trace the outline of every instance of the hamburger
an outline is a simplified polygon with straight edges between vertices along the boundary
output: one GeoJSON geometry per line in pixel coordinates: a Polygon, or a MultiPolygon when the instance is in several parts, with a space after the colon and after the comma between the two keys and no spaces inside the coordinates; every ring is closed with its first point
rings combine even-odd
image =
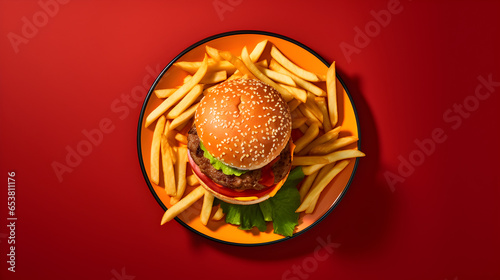
{"type": "Polygon", "coordinates": [[[203,97],[196,111],[194,124],[188,135],[188,158],[194,174],[199,180],[202,186],[220,200],[233,204],[255,204],[274,196],[284,183],[290,171],[294,144],[291,140],[292,124],[290,110],[288,105],[274,88],[258,80],[241,78],[226,81],[218,85],[203,97]]]}

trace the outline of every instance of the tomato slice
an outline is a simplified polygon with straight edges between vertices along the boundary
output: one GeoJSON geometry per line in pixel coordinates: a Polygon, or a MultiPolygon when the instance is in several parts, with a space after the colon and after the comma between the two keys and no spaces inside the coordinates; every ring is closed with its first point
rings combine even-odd
{"type": "MultiPolygon", "coordinates": [[[[258,182],[265,186],[270,186],[262,190],[251,190],[237,191],[223,186],[218,184],[213,181],[201,171],[198,165],[194,161],[191,156],[191,154],[188,150],[188,159],[191,166],[192,170],[200,180],[202,180],[204,184],[215,192],[228,197],[237,198],[246,198],[255,197],[259,198],[268,194],[272,197],[282,186],[286,180],[287,176],[275,185],[274,182],[274,175],[272,171],[272,166],[279,158],[279,157],[275,159],[270,163],[264,167],[263,167],[261,180],[258,182]]],[[[293,152],[295,148],[293,141],[290,141],[290,151],[293,161],[293,152]]]]}
{"type": "MultiPolygon", "coordinates": [[[[194,173],[209,187],[216,192],[229,197],[251,197],[249,196],[261,197],[271,192],[273,189],[272,185],[269,187],[262,190],[251,190],[237,191],[223,186],[216,183],[203,173],[201,171],[198,165],[194,161],[191,156],[190,152],[188,150],[188,156],[189,162],[194,173]]],[[[273,184],[274,182],[274,174],[273,176],[273,184]]]]}
{"type": "Polygon", "coordinates": [[[261,173],[261,178],[259,181],[259,183],[265,186],[270,187],[275,184],[274,183],[275,177],[272,169],[272,165],[277,161],[278,161],[280,157],[279,156],[270,163],[262,168],[261,173]]]}

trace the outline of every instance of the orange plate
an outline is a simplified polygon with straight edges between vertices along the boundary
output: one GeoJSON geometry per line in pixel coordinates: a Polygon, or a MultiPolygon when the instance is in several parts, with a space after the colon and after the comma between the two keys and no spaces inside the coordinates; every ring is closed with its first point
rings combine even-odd
{"type": "MultiPolygon", "coordinates": [[[[168,88],[177,86],[181,84],[186,73],[171,65],[177,61],[202,61],[205,51],[205,46],[209,45],[218,49],[230,51],[237,56],[246,45],[250,52],[258,42],[266,39],[276,46],[288,57],[301,67],[317,73],[326,73],[329,64],[315,52],[298,42],[283,36],[266,32],[254,31],[236,31],[216,35],[203,40],[189,47],[172,60],[159,75],[146,96],[139,119],[137,140],[139,159],[143,174],[151,192],[165,212],[170,205],[170,199],[166,194],[164,188],[151,182],[150,177],[150,149],[154,124],[147,128],[144,127],[146,116],[162,102],[154,94],[154,89],[168,88]]],[[[201,224],[199,216],[202,199],[178,216],[176,220],[189,229],[203,236],[216,241],[229,244],[246,246],[265,245],[287,240],[307,231],[327,216],[339,202],[347,190],[354,175],[358,161],[357,159],[351,162],[332,182],[322,193],[315,210],[312,214],[301,214],[298,227],[292,237],[285,237],[273,233],[272,223],[268,223],[268,231],[260,232],[255,228],[250,231],[239,230],[236,226],[225,223],[224,218],[220,221],[209,220],[208,227],[201,224]]],[[[342,125],[342,135],[353,135],[359,138],[358,131],[359,126],[356,112],[350,94],[337,73],[337,85],[339,112],[339,125],[342,125]]],[[[188,186],[186,193],[192,189],[188,186]]]]}

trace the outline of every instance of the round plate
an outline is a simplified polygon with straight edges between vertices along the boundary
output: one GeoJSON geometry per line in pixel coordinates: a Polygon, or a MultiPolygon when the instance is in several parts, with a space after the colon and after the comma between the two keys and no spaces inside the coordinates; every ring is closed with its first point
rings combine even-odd
{"type": "MultiPolygon", "coordinates": [[[[169,88],[180,85],[187,73],[172,66],[175,61],[199,61],[203,60],[206,45],[222,50],[227,50],[238,56],[245,45],[251,51],[257,43],[266,39],[277,47],[289,58],[301,67],[316,73],[326,73],[329,64],[316,53],[304,45],[292,39],[279,35],[266,32],[254,31],[237,31],[215,35],[200,41],[189,47],[172,60],[164,69],[157,78],[146,96],[140,115],[137,138],[139,160],[143,174],[151,192],[165,212],[170,205],[170,198],[166,194],[164,188],[151,182],[150,177],[150,150],[154,125],[144,128],[146,116],[161,103],[154,93],[154,89],[169,88]]],[[[238,230],[237,226],[225,223],[224,218],[220,221],[209,220],[207,227],[201,223],[199,216],[202,199],[178,216],[176,220],[187,228],[203,236],[216,241],[229,244],[246,246],[270,244],[290,239],[303,233],[317,224],[327,216],[340,201],[347,190],[354,175],[358,163],[358,159],[351,162],[330,184],[322,193],[313,214],[300,214],[299,223],[293,237],[285,237],[273,233],[272,224],[268,222],[268,229],[264,232],[260,232],[256,229],[249,231],[238,230]]],[[[359,126],[356,112],[350,94],[339,76],[337,74],[337,87],[339,120],[338,124],[342,126],[341,135],[351,135],[359,137],[359,126]]],[[[186,192],[191,190],[188,185],[186,192]]]]}

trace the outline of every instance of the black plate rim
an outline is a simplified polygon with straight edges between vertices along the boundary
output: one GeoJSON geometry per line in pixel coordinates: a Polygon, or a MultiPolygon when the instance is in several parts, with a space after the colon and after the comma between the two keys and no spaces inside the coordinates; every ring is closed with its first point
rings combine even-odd
{"type": "MultiPolygon", "coordinates": [[[[312,54],[327,66],[331,65],[326,60],[313,50],[305,45],[295,40],[283,35],[267,31],[253,30],[238,30],[234,31],[225,32],[210,36],[195,43],[184,50],[168,63],[155,80],[148,92],[140,112],[137,134],[137,150],[142,173],[150,191],[164,211],[168,209],[163,203],[152,186],[146,171],[142,157],[141,139],[142,125],[146,108],[149,100],[152,95],[155,88],[163,76],[177,60],[195,48],[210,41],[224,37],[237,35],[254,34],[274,37],[288,41],[306,50],[312,54]]],[[[297,237],[310,230],[326,218],[336,207],[340,202],[349,188],[352,182],[358,167],[359,158],[356,158],[353,170],[346,186],[329,210],[313,223],[299,232],[294,234],[290,237],[286,237],[276,240],[267,242],[247,244],[227,241],[218,239],[200,232],[191,227],[180,219],[176,217],[176,221],[191,231],[210,240],[220,243],[229,245],[245,247],[252,247],[269,245],[283,242],[297,237]]],[[[359,117],[352,97],[344,82],[337,71],[335,75],[345,90],[348,97],[352,105],[358,130],[358,149],[361,149],[361,139],[359,117]]]]}

